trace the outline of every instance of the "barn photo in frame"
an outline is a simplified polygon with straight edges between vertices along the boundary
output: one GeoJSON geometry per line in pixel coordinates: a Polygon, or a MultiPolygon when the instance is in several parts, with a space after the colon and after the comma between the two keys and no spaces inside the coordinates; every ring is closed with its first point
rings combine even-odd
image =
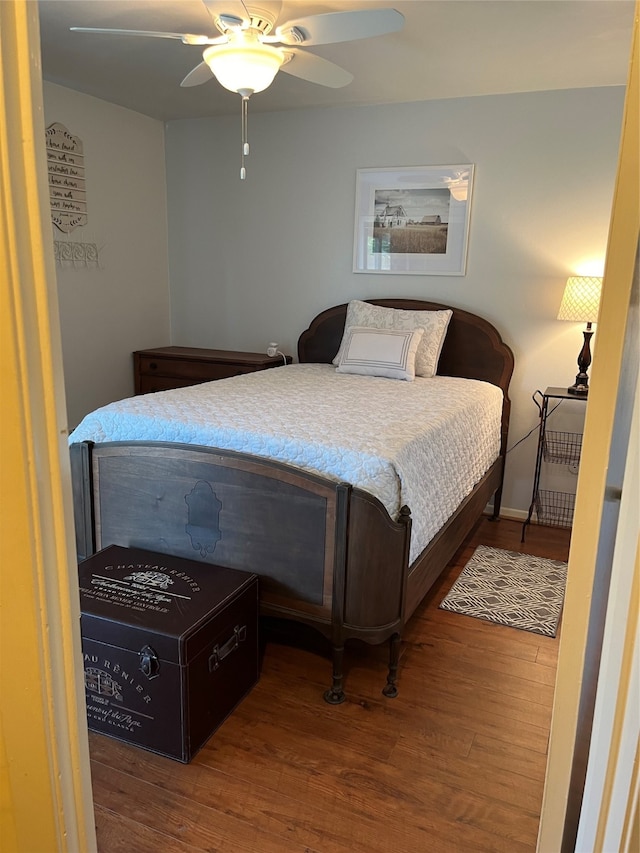
{"type": "Polygon", "coordinates": [[[353,272],[432,275],[465,275],[474,166],[470,164],[465,165],[404,167],[357,170],[353,272]]]}

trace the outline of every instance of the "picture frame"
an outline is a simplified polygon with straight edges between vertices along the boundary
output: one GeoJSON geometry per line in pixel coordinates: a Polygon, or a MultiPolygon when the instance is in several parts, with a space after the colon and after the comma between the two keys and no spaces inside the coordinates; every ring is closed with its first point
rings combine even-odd
{"type": "Polygon", "coordinates": [[[354,236],[353,272],[366,273],[432,275],[465,275],[474,169],[473,163],[457,165],[357,169],[354,236]]]}

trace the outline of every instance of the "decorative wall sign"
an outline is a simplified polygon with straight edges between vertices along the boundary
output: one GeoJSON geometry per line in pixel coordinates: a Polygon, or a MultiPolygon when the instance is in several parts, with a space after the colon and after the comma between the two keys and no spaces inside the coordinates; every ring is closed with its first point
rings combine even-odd
{"type": "Polygon", "coordinates": [[[357,176],[353,271],[371,273],[453,275],[465,275],[467,242],[474,166],[471,164],[448,166],[406,167],[357,170],[357,176]]]}
{"type": "Polygon", "coordinates": [[[62,232],[68,233],[78,226],[86,225],[88,220],[86,196],[83,145],[79,138],[74,136],[61,124],[56,122],[46,128],[46,141],[50,203],[53,224],[62,232]]]}

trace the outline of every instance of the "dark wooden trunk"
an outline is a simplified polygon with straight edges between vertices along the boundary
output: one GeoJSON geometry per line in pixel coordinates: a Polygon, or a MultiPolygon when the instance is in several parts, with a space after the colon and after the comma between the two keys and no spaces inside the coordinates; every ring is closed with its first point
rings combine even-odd
{"type": "Polygon", "coordinates": [[[82,639],[88,724],[90,729],[187,763],[250,690],[259,678],[258,633],[258,576],[145,550],[111,545],[79,564],[82,639]]]}

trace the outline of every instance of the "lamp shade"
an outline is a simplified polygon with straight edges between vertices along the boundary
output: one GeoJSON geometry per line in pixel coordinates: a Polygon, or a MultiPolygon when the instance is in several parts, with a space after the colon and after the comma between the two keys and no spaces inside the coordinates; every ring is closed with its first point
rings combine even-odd
{"type": "Polygon", "coordinates": [[[272,82],[279,69],[286,59],[283,51],[270,45],[263,44],[249,33],[240,32],[233,35],[228,44],[211,46],[203,52],[203,58],[221,85],[228,90],[247,96],[265,90],[272,82]]]}
{"type": "Polygon", "coordinates": [[[565,288],[557,319],[578,322],[593,323],[597,322],[601,291],[602,278],[598,277],[575,276],[568,278],[565,288]]]}

